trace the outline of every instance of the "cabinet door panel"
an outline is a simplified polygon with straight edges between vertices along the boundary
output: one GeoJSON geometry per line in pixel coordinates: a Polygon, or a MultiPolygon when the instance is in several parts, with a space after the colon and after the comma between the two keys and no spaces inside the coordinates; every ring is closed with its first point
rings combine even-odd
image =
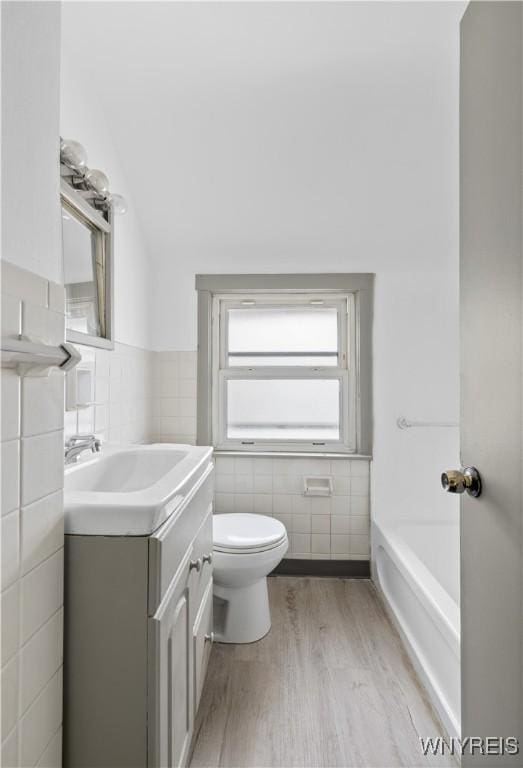
{"type": "Polygon", "coordinates": [[[190,683],[190,675],[189,660],[190,656],[189,639],[189,597],[187,589],[177,602],[172,619],[168,626],[167,659],[168,695],[167,717],[168,759],[168,766],[176,767],[181,765],[187,749],[191,728],[190,683]]]}
{"type": "Polygon", "coordinates": [[[192,628],[190,605],[190,561],[192,552],[188,552],[175,579],[170,586],[155,616],[150,619],[149,692],[149,765],[155,768],[177,768],[185,764],[193,725],[193,692],[192,671],[193,667],[192,628]]]}
{"type": "Polygon", "coordinates": [[[211,579],[208,585],[199,608],[193,630],[194,686],[194,714],[196,715],[198,708],[202,691],[212,645],[211,639],[212,635],[213,613],[212,609],[213,605],[213,584],[211,579]]]}

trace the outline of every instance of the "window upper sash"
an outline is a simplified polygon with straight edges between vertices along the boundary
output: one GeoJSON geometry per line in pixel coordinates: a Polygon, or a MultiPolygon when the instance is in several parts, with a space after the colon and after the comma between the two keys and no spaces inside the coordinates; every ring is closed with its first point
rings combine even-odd
{"type": "Polygon", "coordinates": [[[219,370],[243,368],[248,369],[294,367],[299,370],[333,368],[344,369],[348,368],[349,328],[349,318],[354,299],[352,295],[263,295],[235,297],[216,297],[215,306],[216,321],[219,325],[219,370]]]}

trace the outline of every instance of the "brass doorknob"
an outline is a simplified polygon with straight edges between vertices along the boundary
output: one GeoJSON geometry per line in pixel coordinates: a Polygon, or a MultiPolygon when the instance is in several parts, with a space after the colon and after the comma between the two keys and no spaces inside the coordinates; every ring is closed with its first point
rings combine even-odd
{"type": "Polygon", "coordinates": [[[455,470],[449,470],[441,474],[441,483],[444,490],[450,493],[456,493],[461,494],[466,491],[469,495],[476,498],[480,496],[482,489],[482,484],[480,475],[478,471],[475,467],[467,467],[461,471],[455,470]]]}

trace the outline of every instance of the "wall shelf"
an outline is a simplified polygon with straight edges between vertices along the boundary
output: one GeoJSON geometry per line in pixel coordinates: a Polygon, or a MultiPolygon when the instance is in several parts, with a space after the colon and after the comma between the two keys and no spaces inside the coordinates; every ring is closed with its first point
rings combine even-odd
{"type": "Polygon", "coordinates": [[[2,337],[1,354],[1,362],[2,368],[15,368],[19,375],[47,375],[51,368],[56,367],[64,371],[72,370],[81,360],[81,355],[73,344],[66,342],[56,346],[45,344],[22,336],[18,338],[10,338],[2,337]]]}

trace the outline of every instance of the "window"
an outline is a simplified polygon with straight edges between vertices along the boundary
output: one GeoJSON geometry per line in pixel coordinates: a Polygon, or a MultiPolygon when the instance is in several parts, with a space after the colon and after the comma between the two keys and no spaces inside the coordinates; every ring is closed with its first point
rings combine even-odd
{"type": "Polygon", "coordinates": [[[353,300],[350,295],[278,294],[247,295],[241,296],[215,295],[213,305],[213,325],[215,332],[213,347],[213,394],[215,419],[213,427],[213,442],[217,447],[228,448],[274,449],[282,447],[353,450],[355,446],[354,422],[355,380],[348,360],[349,336],[354,324],[353,300]]]}
{"type": "Polygon", "coordinates": [[[285,275],[249,276],[209,275],[196,278],[199,299],[198,412],[198,444],[211,444],[221,451],[370,453],[371,420],[370,416],[372,275],[285,275]]]}

